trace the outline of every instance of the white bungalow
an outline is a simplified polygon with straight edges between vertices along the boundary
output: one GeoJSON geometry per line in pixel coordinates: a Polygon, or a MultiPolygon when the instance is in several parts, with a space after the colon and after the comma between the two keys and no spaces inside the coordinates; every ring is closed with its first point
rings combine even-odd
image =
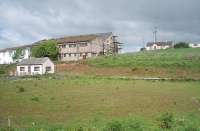
{"type": "Polygon", "coordinates": [[[49,74],[49,73],[51,74],[55,72],[54,64],[49,58],[45,57],[43,58],[35,58],[25,59],[21,61],[21,62],[17,64],[17,74],[18,76],[31,75],[36,75],[49,74]]]}
{"type": "Polygon", "coordinates": [[[151,50],[155,50],[164,49],[173,48],[173,42],[169,41],[165,42],[151,42],[147,43],[146,48],[147,51],[151,50]]]}

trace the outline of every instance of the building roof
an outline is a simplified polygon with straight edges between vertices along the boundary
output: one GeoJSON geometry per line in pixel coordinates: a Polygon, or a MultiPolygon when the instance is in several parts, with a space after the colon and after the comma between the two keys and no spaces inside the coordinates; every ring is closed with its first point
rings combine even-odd
{"type": "Polygon", "coordinates": [[[104,33],[92,34],[84,35],[70,36],[65,37],[56,39],[56,41],[59,43],[57,44],[67,43],[82,42],[89,42],[97,38],[102,38],[104,40],[109,37],[112,33],[113,32],[108,32],[110,33],[104,33]]]}
{"type": "Polygon", "coordinates": [[[43,57],[45,58],[35,58],[25,59],[18,63],[17,66],[28,65],[40,65],[44,64],[47,60],[51,60],[47,57],[43,57]]]}
{"type": "Polygon", "coordinates": [[[26,45],[15,47],[7,48],[0,50],[0,52],[12,51],[17,49],[20,48],[24,48],[22,49],[26,48],[30,48],[39,44],[38,41],[37,43],[29,44],[31,45],[26,45]]]}
{"type": "MultiPolygon", "coordinates": [[[[71,36],[67,36],[62,38],[52,39],[48,39],[51,40],[55,40],[59,43],[57,44],[67,43],[82,42],[89,42],[97,38],[102,38],[100,39],[106,40],[111,34],[112,36],[112,32],[107,32],[109,33],[101,33],[93,34],[81,35],[71,36]]],[[[47,39],[36,42],[32,44],[20,46],[16,47],[8,48],[0,50],[0,52],[3,52],[15,50],[19,48],[29,48],[27,47],[33,48],[31,47],[36,46],[40,44],[41,44],[41,42],[47,41],[45,40],[47,39]]]]}
{"type": "Polygon", "coordinates": [[[166,42],[149,42],[147,43],[147,47],[153,46],[155,44],[159,46],[172,46],[173,44],[173,42],[172,41],[168,41],[166,42]]]}

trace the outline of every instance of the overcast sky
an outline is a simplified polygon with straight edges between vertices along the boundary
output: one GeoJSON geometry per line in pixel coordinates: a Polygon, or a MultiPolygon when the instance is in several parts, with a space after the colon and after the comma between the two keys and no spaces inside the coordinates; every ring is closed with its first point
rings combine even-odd
{"type": "Polygon", "coordinates": [[[123,52],[128,52],[135,51],[142,47],[145,42],[153,41],[153,30],[156,25],[158,28],[158,40],[163,41],[169,40],[178,41],[183,41],[200,42],[200,0],[0,0],[0,48],[3,48],[33,43],[41,39],[59,37],[69,35],[88,34],[106,32],[112,32],[117,35],[119,35],[119,40],[125,44],[124,47],[123,52]]]}

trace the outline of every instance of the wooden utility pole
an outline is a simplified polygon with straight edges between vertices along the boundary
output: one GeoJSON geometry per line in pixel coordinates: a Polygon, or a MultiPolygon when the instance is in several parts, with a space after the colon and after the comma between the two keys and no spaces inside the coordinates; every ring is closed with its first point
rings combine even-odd
{"type": "Polygon", "coordinates": [[[155,27],[154,29],[155,29],[153,33],[153,38],[154,36],[153,40],[154,38],[154,43],[157,43],[157,31],[158,33],[157,29],[159,28],[155,27]]]}

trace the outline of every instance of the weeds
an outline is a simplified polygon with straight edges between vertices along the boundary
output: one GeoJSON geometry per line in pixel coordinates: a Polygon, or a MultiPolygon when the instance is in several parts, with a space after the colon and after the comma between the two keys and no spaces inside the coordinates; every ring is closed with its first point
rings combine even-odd
{"type": "Polygon", "coordinates": [[[31,100],[37,102],[39,102],[40,98],[39,100],[39,97],[32,97],[31,100]]]}

